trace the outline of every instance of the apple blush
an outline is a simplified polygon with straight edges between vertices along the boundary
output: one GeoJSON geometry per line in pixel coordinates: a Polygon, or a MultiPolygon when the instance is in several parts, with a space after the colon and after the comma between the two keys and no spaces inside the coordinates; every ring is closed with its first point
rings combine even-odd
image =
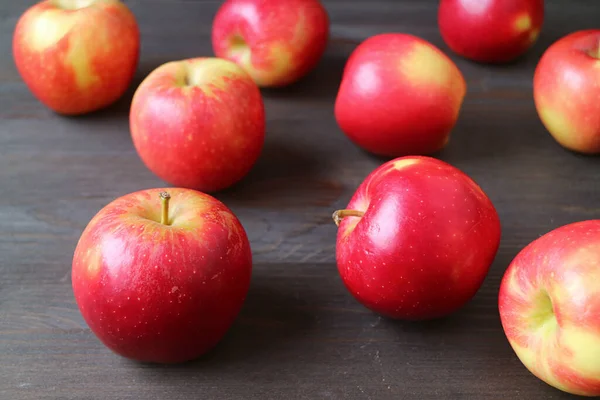
{"type": "Polygon", "coordinates": [[[115,353],[135,361],[161,363],[179,363],[195,359],[209,351],[221,340],[236,318],[245,300],[251,279],[252,257],[250,245],[245,231],[238,219],[224,204],[209,195],[189,189],[171,188],[143,190],[126,195],[111,202],[97,213],[84,230],[75,249],[72,267],[72,282],[75,299],[85,321],[102,343],[115,353]]]}
{"type": "Polygon", "coordinates": [[[341,130],[354,144],[366,151],[380,156],[395,157],[414,155],[431,155],[440,151],[449,143],[451,133],[458,119],[466,91],[466,82],[461,72],[452,60],[430,42],[412,35],[396,33],[384,33],[367,38],[351,54],[346,64],[334,106],[335,118],[341,130]]]}
{"type": "Polygon", "coordinates": [[[600,29],[576,31],[561,38],[547,48],[539,61],[535,71],[533,83],[534,98],[537,112],[543,124],[558,144],[567,149],[579,153],[593,155],[600,154],[600,29]]]}
{"type": "Polygon", "coordinates": [[[537,42],[544,20],[544,0],[440,0],[438,11],[438,26],[443,39],[450,49],[460,56],[477,62],[495,64],[511,62],[529,50],[537,42]]]}
{"type": "Polygon", "coordinates": [[[140,50],[140,36],[137,21],[125,4],[118,0],[43,0],[28,8],[18,21],[13,34],[13,57],[17,70],[28,88],[39,101],[54,112],[66,115],[81,115],[104,108],[121,98],[131,84],[137,67],[140,50]]]}
{"type": "Polygon", "coordinates": [[[130,109],[130,128],[132,140],[138,155],[149,170],[172,186],[194,189],[207,193],[223,190],[243,179],[251,170],[261,153],[265,138],[265,113],[263,101],[259,88],[242,68],[230,61],[212,57],[168,62],[158,67],[147,76],[135,92],[130,109]]]}
{"type": "Polygon", "coordinates": [[[215,56],[233,61],[242,67],[260,87],[280,87],[289,85],[304,77],[317,65],[326,49],[329,37],[329,17],[325,8],[319,0],[225,0],[219,9],[212,23],[212,45],[215,56]]]}
{"type": "Polygon", "coordinates": [[[440,160],[423,156],[407,156],[388,161],[370,173],[357,189],[346,208],[334,212],[333,217],[338,227],[336,247],[336,258],[339,273],[347,289],[365,307],[384,316],[396,319],[415,320],[433,319],[449,315],[465,305],[479,290],[497,253],[501,236],[501,227],[498,215],[491,201],[477,184],[462,171],[440,160]]]}
{"type": "Polygon", "coordinates": [[[517,356],[523,364],[533,375],[555,388],[572,394],[584,396],[600,396],[600,220],[588,220],[568,224],[555,229],[531,242],[517,254],[506,270],[500,286],[498,302],[500,316],[505,335],[517,356]]]}

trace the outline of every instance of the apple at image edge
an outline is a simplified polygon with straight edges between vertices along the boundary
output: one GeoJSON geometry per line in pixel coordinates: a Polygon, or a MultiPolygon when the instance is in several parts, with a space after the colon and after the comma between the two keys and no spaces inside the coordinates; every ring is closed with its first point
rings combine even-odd
{"type": "Polygon", "coordinates": [[[434,158],[422,156],[409,156],[392,159],[371,172],[356,190],[346,208],[335,212],[334,219],[339,226],[336,244],[336,260],[339,273],[346,287],[356,300],[369,309],[386,317],[409,320],[420,320],[444,317],[458,310],[471,300],[482,284],[499,248],[501,229],[499,217],[491,201],[479,186],[467,175],[452,165],[434,158]]]}
{"type": "Polygon", "coordinates": [[[555,42],[545,50],[535,69],[533,84],[534,101],[538,115],[544,126],[557,143],[569,150],[583,154],[594,155],[600,154],[600,87],[599,83],[600,59],[600,29],[590,29],[569,33],[555,42]]]}
{"type": "Polygon", "coordinates": [[[508,267],[501,282],[498,301],[499,311],[504,332],[517,357],[533,375],[555,388],[573,394],[588,396],[600,396],[600,220],[588,220],[568,224],[557,228],[532,241],[517,254],[508,267]]]}
{"type": "Polygon", "coordinates": [[[127,194],[109,203],[94,216],[84,230],[74,252],[72,268],[72,287],[77,304],[86,323],[103,344],[117,354],[136,361],[160,363],[179,363],[195,359],[212,349],[224,336],[236,318],[245,300],[251,279],[252,255],[246,232],[237,217],[222,203],[209,195],[193,190],[178,188],[155,188],[127,194]]]}
{"type": "Polygon", "coordinates": [[[495,64],[512,62],[532,48],[539,38],[544,21],[545,4],[543,0],[440,0],[438,11],[438,27],[443,40],[454,53],[475,62],[495,64]]]}
{"type": "Polygon", "coordinates": [[[13,34],[13,57],[18,72],[32,94],[45,106],[57,113],[65,115],[77,115],[89,113],[109,106],[122,97],[131,84],[137,67],[140,51],[140,33],[135,17],[123,2],[116,0],[89,0],[84,2],[72,0],[39,1],[20,16],[13,34]]]}
{"type": "Polygon", "coordinates": [[[319,0],[227,0],[222,3],[212,23],[212,45],[215,56],[235,62],[248,72],[254,81],[261,87],[282,87],[295,83],[313,70],[323,56],[329,40],[330,20],[326,9],[319,0]]]}

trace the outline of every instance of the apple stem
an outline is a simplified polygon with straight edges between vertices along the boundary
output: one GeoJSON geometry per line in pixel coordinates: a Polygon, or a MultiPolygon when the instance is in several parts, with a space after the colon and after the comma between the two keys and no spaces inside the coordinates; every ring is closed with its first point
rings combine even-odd
{"type": "Polygon", "coordinates": [[[161,200],[162,204],[161,220],[161,224],[168,225],[169,225],[168,220],[169,222],[169,206],[170,194],[166,192],[161,192],[160,195],[161,200]]]}
{"type": "Polygon", "coordinates": [[[364,212],[362,211],[356,210],[345,209],[341,210],[337,210],[333,213],[332,217],[337,227],[340,223],[343,218],[348,217],[360,217],[364,216],[364,212]]]}

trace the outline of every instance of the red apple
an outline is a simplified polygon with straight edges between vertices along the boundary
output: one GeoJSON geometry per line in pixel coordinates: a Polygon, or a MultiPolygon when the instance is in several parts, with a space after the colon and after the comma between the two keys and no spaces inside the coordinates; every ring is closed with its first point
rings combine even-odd
{"type": "Polygon", "coordinates": [[[438,24],[440,32],[444,41],[455,53],[474,61],[486,63],[503,63],[511,61],[525,53],[538,39],[544,18],[544,0],[441,0],[438,9],[438,24]]]}
{"type": "Polygon", "coordinates": [[[140,35],[135,17],[120,0],[44,0],[29,8],[18,20],[13,37],[13,56],[18,71],[29,89],[46,106],[59,114],[70,115],[84,114],[106,107],[120,98],[130,86],[137,66],[140,48],[140,35]]]}
{"type": "Polygon", "coordinates": [[[542,122],[553,138],[566,149],[585,154],[600,154],[600,29],[574,32],[562,38],[550,46],[542,56],[535,71],[533,86],[536,109],[542,122]]]}
{"type": "Polygon", "coordinates": [[[319,0],[226,0],[220,8],[213,21],[212,32],[212,44],[216,56],[234,61],[244,68],[260,87],[279,87],[291,84],[303,77],[314,68],[322,56],[327,45],[329,33],[329,20],[328,13],[319,0]]]}
{"type": "Polygon", "coordinates": [[[171,188],[144,190],[126,195],[111,202],[98,212],[83,231],[75,250],[72,267],[72,281],[75,298],[82,315],[94,334],[110,349],[120,355],[137,361],[163,363],[177,363],[195,359],[213,348],[229,329],[243,305],[250,283],[252,264],[251,248],[245,231],[238,219],[225,205],[209,195],[188,189],[171,188]]]}
{"type": "Polygon", "coordinates": [[[215,192],[226,188],[238,182],[250,171],[261,153],[265,137],[265,116],[263,100],[259,88],[242,68],[230,61],[216,58],[195,58],[164,63],[148,75],[135,92],[130,111],[130,126],[133,143],[141,159],[154,174],[174,186],[190,188],[206,192],[215,192]]]}
{"type": "Polygon", "coordinates": [[[430,155],[444,148],[450,139],[450,134],[457,120],[466,91],[466,83],[462,74],[455,64],[442,52],[432,44],[420,38],[408,34],[388,33],[373,36],[365,40],[352,53],[346,64],[335,104],[335,117],[342,131],[358,146],[370,152],[383,156],[430,155]]]}
{"type": "Polygon", "coordinates": [[[348,290],[362,305],[382,315],[396,319],[421,320],[446,316],[462,307],[475,295],[485,278],[498,250],[501,234],[500,221],[492,202],[473,180],[457,168],[437,159],[420,156],[409,156],[391,160],[372,171],[356,190],[346,209],[336,211],[333,216],[339,226],[336,248],[336,256],[339,274],[348,290]]]}
{"type": "Polygon", "coordinates": [[[509,342],[519,359],[532,374],[553,387],[569,393],[588,396],[600,396],[600,220],[588,220],[568,224],[555,229],[536,239],[521,250],[509,265],[501,282],[499,294],[499,311],[503,328],[509,342]]]}

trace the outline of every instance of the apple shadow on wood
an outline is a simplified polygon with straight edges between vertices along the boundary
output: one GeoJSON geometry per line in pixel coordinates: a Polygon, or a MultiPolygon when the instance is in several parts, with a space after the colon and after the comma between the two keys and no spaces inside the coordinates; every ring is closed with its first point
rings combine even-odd
{"type": "Polygon", "coordinates": [[[290,85],[278,88],[263,88],[262,92],[266,99],[270,99],[287,98],[300,100],[317,99],[321,101],[325,100],[331,104],[331,109],[333,114],[333,106],[341,81],[346,62],[352,50],[359,42],[351,39],[339,38],[335,37],[330,39],[328,47],[315,68],[302,78],[290,85]]]}
{"type": "MultiPolygon", "coordinates": [[[[283,354],[292,354],[294,348],[303,337],[308,338],[311,330],[316,321],[316,316],[305,309],[307,302],[327,301],[324,297],[317,300],[311,298],[307,301],[301,298],[302,288],[293,276],[269,276],[268,266],[255,266],[250,288],[245,302],[240,313],[231,327],[222,339],[213,349],[196,359],[180,364],[170,364],[139,363],[125,359],[122,361],[134,367],[142,365],[154,370],[159,369],[164,372],[174,371],[179,373],[183,370],[191,371],[191,376],[202,370],[203,375],[208,374],[216,378],[228,370],[237,370],[241,368],[256,368],[257,365],[281,362],[283,354]]],[[[148,368],[136,368],[143,375],[148,368]]],[[[172,379],[179,379],[177,375],[172,375],[172,379]]]]}
{"type": "Polygon", "coordinates": [[[83,120],[86,124],[93,123],[103,124],[106,120],[117,119],[123,119],[128,120],[131,102],[138,87],[142,82],[154,69],[167,62],[173,60],[170,58],[162,58],[160,59],[140,59],[136,72],[129,86],[124,94],[114,103],[102,109],[86,114],[75,116],[71,116],[65,117],[77,120],[83,120]]]}
{"type": "Polygon", "coordinates": [[[230,188],[213,195],[232,207],[242,206],[269,207],[278,210],[282,209],[316,207],[325,207],[335,202],[342,193],[343,189],[341,184],[332,180],[319,177],[319,173],[322,169],[319,155],[310,149],[308,142],[305,147],[296,143],[293,137],[285,139],[286,121],[282,121],[280,129],[278,123],[273,123],[269,126],[275,130],[281,130],[284,134],[274,136],[268,133],[264,149],[256,164],[247,176],[230,188]]]}

